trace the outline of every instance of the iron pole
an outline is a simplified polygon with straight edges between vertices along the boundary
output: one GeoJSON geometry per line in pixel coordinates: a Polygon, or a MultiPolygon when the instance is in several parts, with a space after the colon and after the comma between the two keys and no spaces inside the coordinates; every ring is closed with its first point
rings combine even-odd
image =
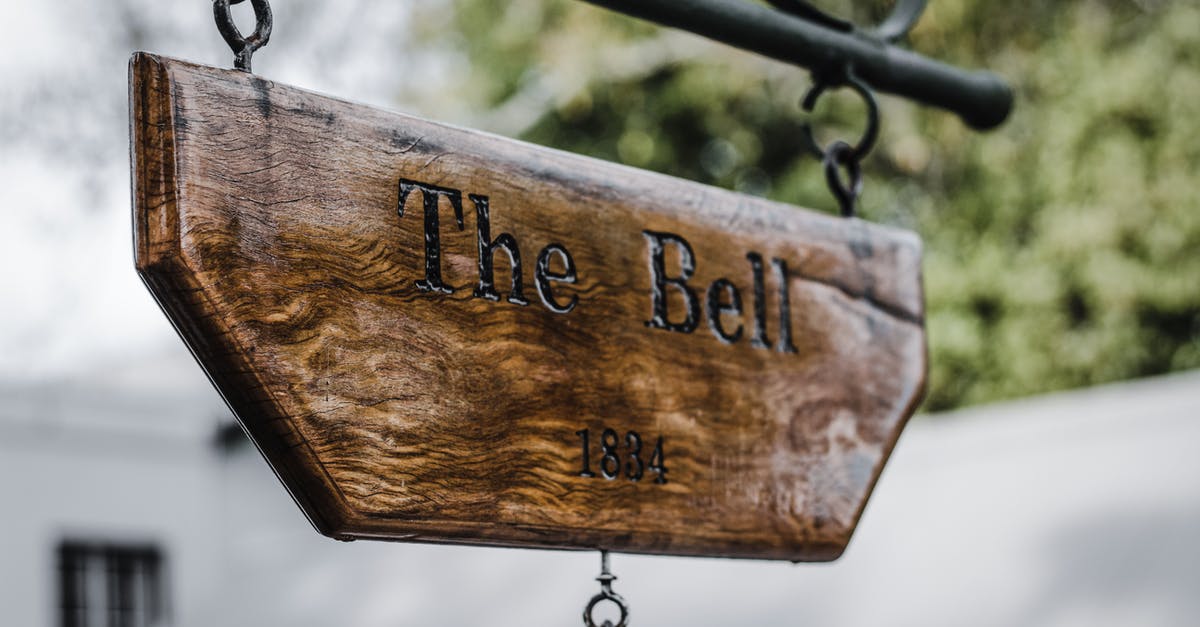
{"type": "Polygon", "coordinates": [[[749,51],[820,73],[828,71],[846,63],[851,64],[857,76],[875,89],[953,112],[975,129],[986,130],[997,127],[1008,117],[1013,105],[1013,91],[1000,77],[990,72],[964,70],[881,41],[861,32],[842,32],[745,0],[584,0],[589,3],[666,26],[684,30],[749,51]]]}

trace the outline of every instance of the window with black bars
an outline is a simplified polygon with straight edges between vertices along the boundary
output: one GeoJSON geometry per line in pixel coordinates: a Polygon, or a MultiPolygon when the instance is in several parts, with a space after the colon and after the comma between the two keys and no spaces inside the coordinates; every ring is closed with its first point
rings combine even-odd
{"type": "Polygon", "coordinates": [[[164,561],[161,551],[152,545],[134,545],[65,541],[58,548],[60,626],[65,627],[164,627],[168,625],[163,577],[164,561]]]}

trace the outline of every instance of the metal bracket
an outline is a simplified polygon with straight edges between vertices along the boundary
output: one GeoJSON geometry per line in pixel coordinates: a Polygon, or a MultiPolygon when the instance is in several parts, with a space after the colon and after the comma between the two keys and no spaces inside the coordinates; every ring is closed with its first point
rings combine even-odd
{"type": "Polygon", "coordinates": [[[745,0],[584,0],[590,3],[671,27],[686,30],[705,37],[811,70],[817,78],[836,75],[851,66],[859,79],[871,88],[951,111],[977,130],[996,128],[1008,117],[1013,105],[1013,92],[1003,79],[990,72],[962,70],[893,45],[909,31],[923,13],[927,0],[899,0],[889,17],[876,28],[862,29],[846,21],[823,13],[804,0],[770,0],[779,10],[745,0]]]}

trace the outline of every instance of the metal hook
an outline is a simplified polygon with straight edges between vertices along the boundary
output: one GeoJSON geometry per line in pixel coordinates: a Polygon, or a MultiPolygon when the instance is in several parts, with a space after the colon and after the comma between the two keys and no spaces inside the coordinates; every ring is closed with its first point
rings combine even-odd
{"type": "Polygon", "coordinates": [[[899,0],[887,18],[871,32],[875,37],[889,43],[894,43],[904,37],[914,26],[926,9],[927,0],[899,0]]]}
{"type": "Polygon", "coordinates": [[[269,42],[273,26],[273,14],[268,0],[250,0],[254,10],[256,21],[255,31],[248,37],[243,36],[233,20],[231,5],[240,3],[245,0],[214,0],[214,15],[219,32],[235,54],[235,67],[240,70],[250,72],[253,53],[269,42]]]}
{"type": "Polygon", "coordinates": [[[585,607],[583,614],[583,622],[586,627],[597,627],[592,616],[594,608],[603,601],[609,601],[615,604],[620,612],[619,622],[614,625],[611,621],[605,620],[601,627],[628,627],[629,609],[626,601],[612,590],[612,582],[618,578],[611,574],[608,550],[601,550],[601,557],[602,566],[601,573],[596,579],[601,583],[601,592],[594,596],[585,607]]]}
{"type": "MultiPolygon", "coordinates": [[[[879,26],[862,31],[884,42],[893,43],[904,37],[913,27],[922,15],[927,5],[927,0],[898,0],[887,18],[879,26]]],[[[815,7],[806,0],[768,0],[769,3],[784,12],[841,32],[852,32],[858,29],[852,22],[831,15],[815,7]]]]}
{"type": "Polygon", "coordinates": [[[857,200],[861,194],[863,183],[861,165],[858,159],[854,157],[853,148],[845,142],[839,140],[832,143],[823,156],[823,163],[827,184],[838,202],[842,217],[855,217],[857,200]],[[844,184],[839,171],[839,167],[845,167],[848,179],[844,184]]]}

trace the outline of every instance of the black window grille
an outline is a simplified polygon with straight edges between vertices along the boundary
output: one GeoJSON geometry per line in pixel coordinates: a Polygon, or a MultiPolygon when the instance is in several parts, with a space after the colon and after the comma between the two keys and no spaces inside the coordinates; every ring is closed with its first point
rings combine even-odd
{"type": "Polygon", "coordinates": [[[164,627],[168,625],[163,577],[164,563],[162,553],[157,547],[145,545],[127,545],[66,541],[58,547],[60,627],[164,627]]]}

